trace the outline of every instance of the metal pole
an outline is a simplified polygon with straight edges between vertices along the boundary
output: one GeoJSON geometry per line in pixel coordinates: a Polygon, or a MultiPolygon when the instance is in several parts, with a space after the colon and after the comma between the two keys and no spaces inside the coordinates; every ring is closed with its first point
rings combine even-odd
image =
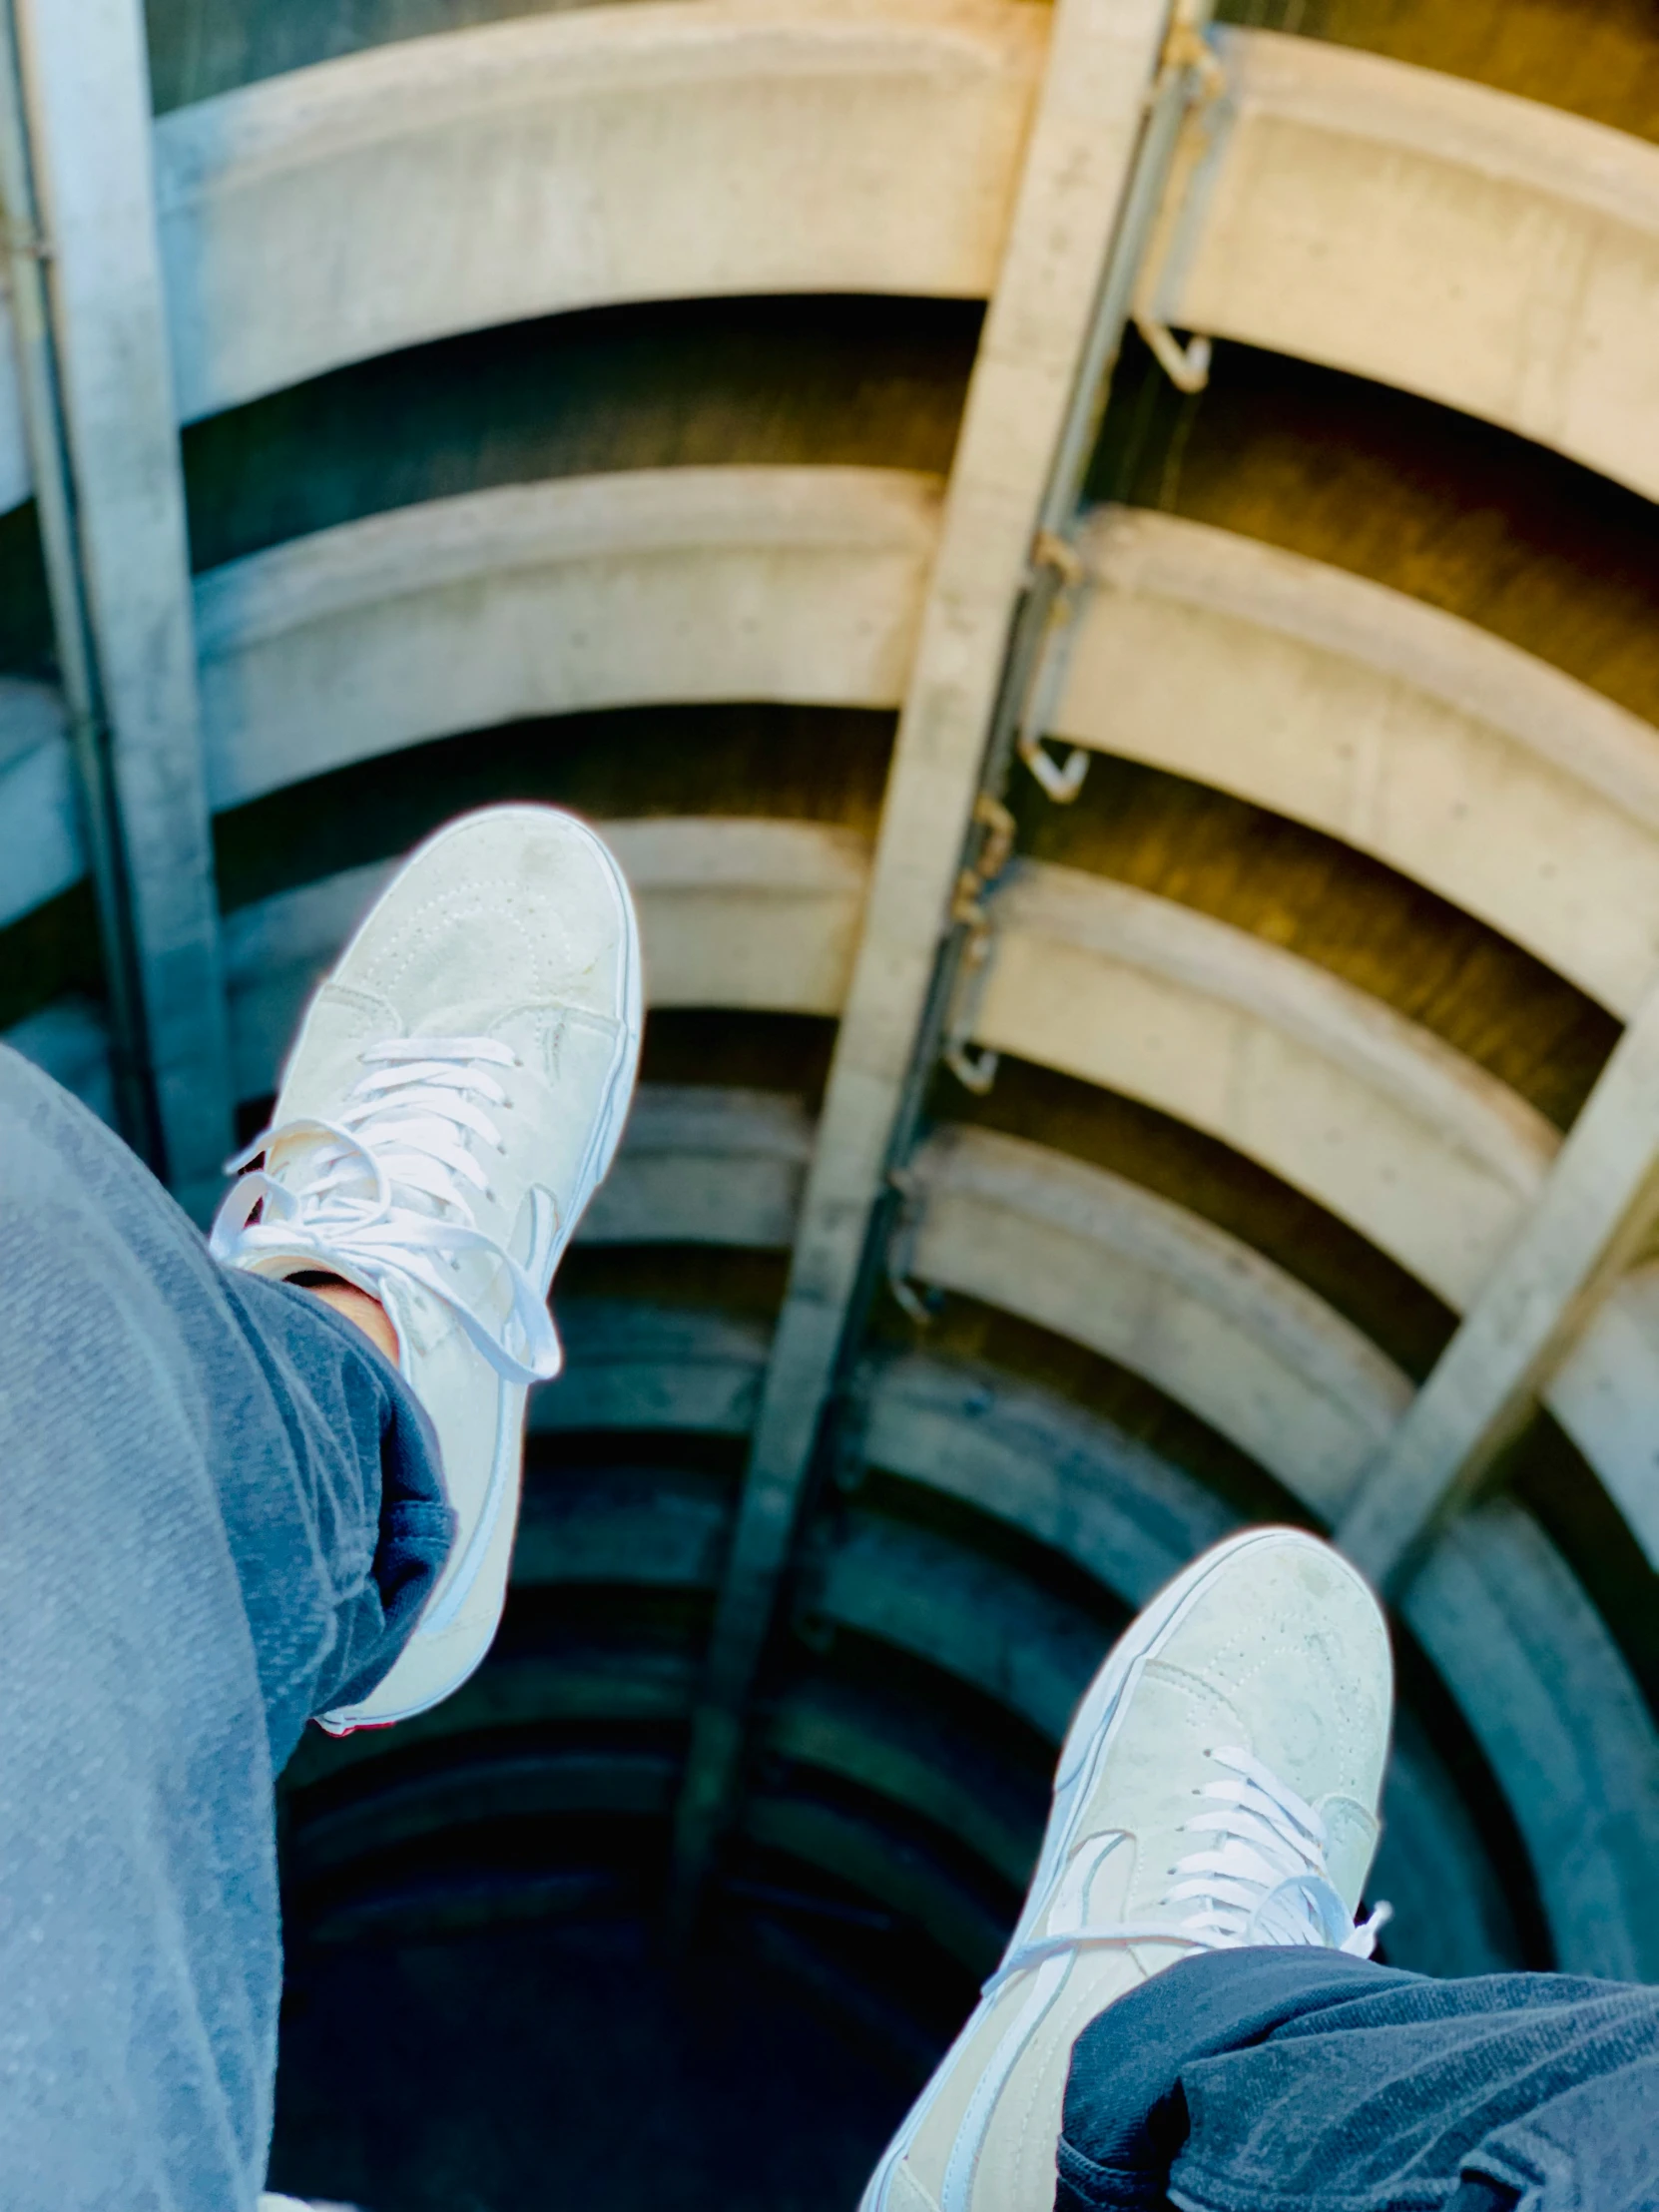
{"type": "Polygon", "coordinates": [[[111,760],[87,605],[46,284],[50,246],[39,226],[12,0],[0,0],[0,214],[24,420],[61,684],[78,787],[83,839],[93,885],[106,986],[112,1082],[118,1126],[127,1142],[153,1169],[162,1166],[159,1120],[145,1036],[138,951],[111,760]]]}

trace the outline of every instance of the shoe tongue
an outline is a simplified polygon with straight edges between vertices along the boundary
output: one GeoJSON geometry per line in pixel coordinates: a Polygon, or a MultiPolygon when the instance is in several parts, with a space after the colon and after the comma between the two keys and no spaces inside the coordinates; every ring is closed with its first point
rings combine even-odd
{"type": "Polygon", "coordinates": [[[317,989],[283,1072],[276,1109],[278,1123],[329,1113],[364,1071],[358,1055],[371,1043],[401,1033],[402,1024],[396,1009],[380,996],[326,981],[317,989]],[[290,1071],[303,1068],[302,1078],[294,1080],[290,1071]]]}

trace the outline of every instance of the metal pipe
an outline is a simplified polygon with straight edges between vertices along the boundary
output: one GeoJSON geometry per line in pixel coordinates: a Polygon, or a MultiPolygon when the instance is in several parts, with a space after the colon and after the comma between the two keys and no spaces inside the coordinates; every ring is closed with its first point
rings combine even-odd
{"type": "MultiPolygon", "coordinates": [[[[1081,491],[1104,412],[1147,246],[1166,192],[1182,126],[1207,67],[1217,66],[1201,35],[1214,12],[1214,0],[1191,0],[1174,11],[1110,251],[1103,265],[1090,324],[1042,502],[1030,577],[1014,613],[997,704],[991,720],[980,784],[981,801],[1000,803],[1006,791],[1016,736],[1039,669],[1055,600],[1067,581],[1067,559],[1079,519],[1081,491]]],[[[924,1098],[942,1052],[958,974],[975,922],[957,916],[940,949],[889,1149],[886,1183],[893,1189],[916,1145],[924,1098]]],[[[866,1306],[882,1276],[887,1220],[878,1217],[859,1280],[866,1306]]],[[[963,853],[962,879],[977,878],[988,835],[983,806],[976,806],[963,853]]],[[[848,1353],[863,1329],[864,1310],[858,1310],[847,1340],[848,1353]]]]}
{"type": "Polygon", "coordinates": [[[39,221],[12,0],[0,0],[0,223],[14,329],[20,393],[61,686],[79,797],[83,838],[94,892],[106,988],[111,1070],[117,1123],[125,1140],[153,1167],[160,1167],[162,1147],[143,1016],[139,957],[110,750],[88,608],[46,282],[51,250],[39,221]]]}

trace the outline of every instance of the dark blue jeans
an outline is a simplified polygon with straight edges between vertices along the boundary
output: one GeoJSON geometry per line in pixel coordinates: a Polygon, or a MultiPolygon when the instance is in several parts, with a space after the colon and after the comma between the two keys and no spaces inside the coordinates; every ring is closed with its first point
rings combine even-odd
{"type": "Polygon", "coordinates": [[[451,1538],[429,1426],[393,1371],[355,1330],[306,1293],[218,1269],[187,1219],[107,1129],[20,1057],[0,1046],[0,2207],[22,2212],[249,2212],[263,2183],[270,2133],[280,1971],[272,1784],[310,1714],[364,1694],[396,1658],[451,1538]]]}
{"type": "Polygon", "coordinates": [[[1520,2212],[1636,2212],[1659,2206],[1659,1988],[1553,1975],[1510,1974],[1443,1982],[1310,1947],[1201,1953],[1144,1983],[1092,2022],[1075,2044],[1059,2152],[1058,2212],[1384,2212],[1455,2205],[1455,2212],[1519,2205],[1520,2212]]]}

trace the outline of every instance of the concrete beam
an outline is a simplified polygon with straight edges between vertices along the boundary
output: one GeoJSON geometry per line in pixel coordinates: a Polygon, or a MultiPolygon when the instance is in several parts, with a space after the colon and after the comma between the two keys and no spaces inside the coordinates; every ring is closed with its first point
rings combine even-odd
{"type": "Polygon", "coordinates": [[[74,484],[78,546],[124,849],[146,1041],[167,1177],[195,1212],[210,1205],[232,1134],[228,1050],[211,845],[202,766],[184,502],[156,225],[150,104],[142,13],[135,0],[92,0],[70,11],[47,0],[14,0],[36,195],[51,254],[49,292],[62,414],[74,484]]]}
{"type": "Polygon", "coordinates": [[[1656,990],[1629,1025],[1559,1152],[1543,1188],[1428,1380],[1380,1453],[1338,1529],[1343,1547],[1381,1586],[1405,1583],[1431,1530],[1469,1496],[1515,1434],[1659,1219],[1659,994],[1656,990]]]}
{"type": "Polygon", "coordinates": [[[769,1631],[887,1152],[932,981],[995,711],[1012,624],[1098,317],[1097,304],[1167,24],[1165,0],[1060,0],[1004,256],[970,384],[937,554],[901,716],[856,964],[834,1056],[785,1304],[772,1354],[688,1764],[676,1835],[682,1916],[692,1908],[728,1815],[743,1756],[745,1710],[769,1631]]]}

